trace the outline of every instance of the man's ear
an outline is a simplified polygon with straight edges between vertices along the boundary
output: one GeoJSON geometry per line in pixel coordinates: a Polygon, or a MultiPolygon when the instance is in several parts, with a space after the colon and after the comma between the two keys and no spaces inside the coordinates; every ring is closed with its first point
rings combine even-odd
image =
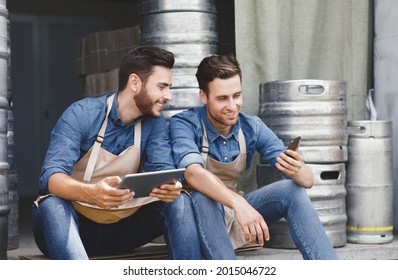
{"type": "Polygon", "coordinates": [[[128,80],[128,85],[131,89],[132,90],[136,92],[139,91],[142,84],[142,82],[138,75],[134,73],[131,73],[128,80]]]}
{"type": "Polygon", "coordinates": [[[202,90],[200,89],[199,95],[200,95],[201,102],[204,104],[207,104],[207,97],[206,93],[202,90]]]}

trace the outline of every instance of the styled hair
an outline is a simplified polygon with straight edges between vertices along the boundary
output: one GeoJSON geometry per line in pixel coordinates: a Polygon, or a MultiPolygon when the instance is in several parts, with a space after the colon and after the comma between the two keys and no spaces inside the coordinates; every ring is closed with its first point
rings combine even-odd
{"type": "Polygon", "coordinates": [[[171,69],[174,65],[174,55],[172,52],[153,46],[137,46],[127,52],[127,53],[122,59],[120,63],[119,70],[119,91],[123,90],[126,88],[129,77],[134,72],[141,80],[145,84],[152,73],[155,66],[162,66],[171,69]]]}
{"type": "Polygon", "coordinates": [[[198,83],[199,88],[204,91],[207,96],[208,93],[208,84],[216,78],[227,79],[237,75],[242,79],[241,69],[238,62],[236,58],[233,54],[228,54],[224,55],[214,55],[204,58],[200,63],[197,69],[196,76],[198,83]]]}

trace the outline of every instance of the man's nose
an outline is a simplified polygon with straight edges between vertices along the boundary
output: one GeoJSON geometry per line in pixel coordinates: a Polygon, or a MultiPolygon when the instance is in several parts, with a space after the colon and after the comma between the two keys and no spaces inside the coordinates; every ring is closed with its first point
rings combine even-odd
{"type": "Polygon", "coordinates": [[[170,88],[167,88],[165,91],[164,96],[163,94],[163,98],[169,101],[172,100],[172,96],[170,88]]]}
{"type": "Polygon", "coordinates": [[[232,110],[236,110],[237,109],[237,105],[234,99],[230,100],[230,101],[228,105],[228,107],[232,110]]]}

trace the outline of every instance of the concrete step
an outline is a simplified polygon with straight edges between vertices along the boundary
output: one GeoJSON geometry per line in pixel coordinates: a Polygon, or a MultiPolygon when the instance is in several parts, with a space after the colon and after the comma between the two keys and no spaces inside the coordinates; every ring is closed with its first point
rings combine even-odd
{"type": "MultiPolygon", "coordinates": [[[[335,248],[337,255],[340,260],[398,260],[398,237],[394,236],[393,242],[385,244],[359,244],[347,243],[344,247],[335,248]]],[[[237,255],[238,259],[243,260],[302,260],[301,253],[296,249],[286,249],[264,248],[243,252],[238,252],[237,255]]]]}

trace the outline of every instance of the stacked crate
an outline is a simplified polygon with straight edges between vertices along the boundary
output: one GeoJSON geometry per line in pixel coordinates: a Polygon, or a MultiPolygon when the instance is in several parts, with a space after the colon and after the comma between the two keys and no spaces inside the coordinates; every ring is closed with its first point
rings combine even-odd
{"type": "Polygon", "coordinates": [[[77,44],[76,74],[81,77],[82,90],[85,96],[98,96],[117,88],[118,78],[118,70],[121,59],[126,54],[128,50],[139,44],[139,26],[135,26],[117,30],[96,32],[80,39],[77,44]]]}

